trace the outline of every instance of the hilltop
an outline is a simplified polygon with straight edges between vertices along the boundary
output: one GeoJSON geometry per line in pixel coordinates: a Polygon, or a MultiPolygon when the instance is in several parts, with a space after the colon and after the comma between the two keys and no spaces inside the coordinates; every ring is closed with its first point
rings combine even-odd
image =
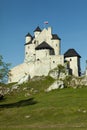
{"type": "MultiPolygon", "coordinates": [[[[55,80],[50,77],[44,77],[40,78],[36,77],[30,81],[26,83],[21,84],[18,88],[5,95],[3,100],[0,101],[0,129],[5,129],[9,130],[13,128],[17,129],[18,130],[23,129],[28,130],[26,129],[33,130],[37,129],[38,130],[43,128],[44,130],[45,128],[48,130],[53,129],[57,130],[56,129],[72,130],[73,128],[77,130],[77,129],[81,128],[82,130],[87,128],[87,87],[85,86],[82,88],[76,88],[76,89],[69,87],[71,88],[68,88],[53,90],[49,92],[45,92],[45,88],[46,90],[54,81],[55,80]]],[[[12,84],[6,85],[11,89],[12,84]]]]}

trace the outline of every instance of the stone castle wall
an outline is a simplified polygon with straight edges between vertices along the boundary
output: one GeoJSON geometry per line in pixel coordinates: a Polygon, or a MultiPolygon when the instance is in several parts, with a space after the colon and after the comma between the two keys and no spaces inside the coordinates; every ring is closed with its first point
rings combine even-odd
{"type": "Polygon", "coordinates": [[[12,70],[11,68],[11,77],[9,77],[9,82],[8,80],[9,84],[11,82],[17,82],[23,77],[26,75],[29,75],[30,78],[33,78],[35,76],[43,76],[41,75],[47,76],[50,70],[54,68],[59,64],[61,63],[63,65],[64,58],[63,55],[59,55],[61,56],[50,56],[46,58],[45,56],[42,60],[38,59],[37,61],[33,62],[28,62],[28,63],[26,62],[13,68],[12,70]]]}

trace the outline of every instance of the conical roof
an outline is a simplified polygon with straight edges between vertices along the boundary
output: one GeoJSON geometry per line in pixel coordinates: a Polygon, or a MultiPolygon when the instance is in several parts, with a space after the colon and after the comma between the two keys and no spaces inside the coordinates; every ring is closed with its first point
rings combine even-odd
{"type": "Polygon", "coordinates": [[[37,28],[33,31],[36,32],[36,31],[41,32],[42,31],[38,25],[37,28]]]}
{"type": "Polygon", "coordinates": [[[28,32],[25,37],[32,37],[30,33],[28,32]]]}
{"type": "Polygon", "coordinates": [[[57,39],[61,40],[57,34],[52,34],[52,39],[57,39]]]}

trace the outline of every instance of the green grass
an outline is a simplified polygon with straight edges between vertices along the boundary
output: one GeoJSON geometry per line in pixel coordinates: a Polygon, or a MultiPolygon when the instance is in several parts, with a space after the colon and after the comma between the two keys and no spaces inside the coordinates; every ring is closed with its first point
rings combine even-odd
{"type": "Polygon", "coordinates": [[[36,81],[32,81],[29,83],[21,85],[19,91],[15,91],[8,95],[5,95],[4,100],[0,101],[0,130],[5,130],[3,129],[10,130],[14,129],[19,130],[38,130],[42,129],[51,130],[51,129],[58,130],[80,130],[86,130],[87,128],[87,88],[80,88],[76,89],[70,88],[60,89],[49,92],[48,93],[44,92],[44,88],[46,89],[53,81],[54,80],[49,77],[36,81]],[[29,96],[25,96],[27,92],[31,94],[29,96]],[[23,88],[25,87],[28,89],[23,91],[23,88]],[[36,90],[38,90],[37,92],[33,92],[36,90]]]}

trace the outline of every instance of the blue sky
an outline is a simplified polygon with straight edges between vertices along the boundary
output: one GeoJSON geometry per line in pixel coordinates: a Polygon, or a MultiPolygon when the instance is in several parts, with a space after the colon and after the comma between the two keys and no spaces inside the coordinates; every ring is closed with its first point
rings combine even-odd
{"type": "Polygon", "coordinates": [[[44,21],[48,21],[50,23],[46,26],[51,26],[53,29],[53,33],[56,33],[61,39],[61,53],[63,54],[70,48],[74,48],[81,56],[81,68],[83,72],[85,68],[85,62],[87,59],[87,11],[87,0],[0,0],[0,53],[3,57],[5,62],[9,62],[13,65],[10,67],[13,67],[17,65],[22,63],[24,59],[24,50],[25,36],[29,31],[33,36],[33,32],[38,25],[39,25],[42,30],[44,27],[44,21]]]}

